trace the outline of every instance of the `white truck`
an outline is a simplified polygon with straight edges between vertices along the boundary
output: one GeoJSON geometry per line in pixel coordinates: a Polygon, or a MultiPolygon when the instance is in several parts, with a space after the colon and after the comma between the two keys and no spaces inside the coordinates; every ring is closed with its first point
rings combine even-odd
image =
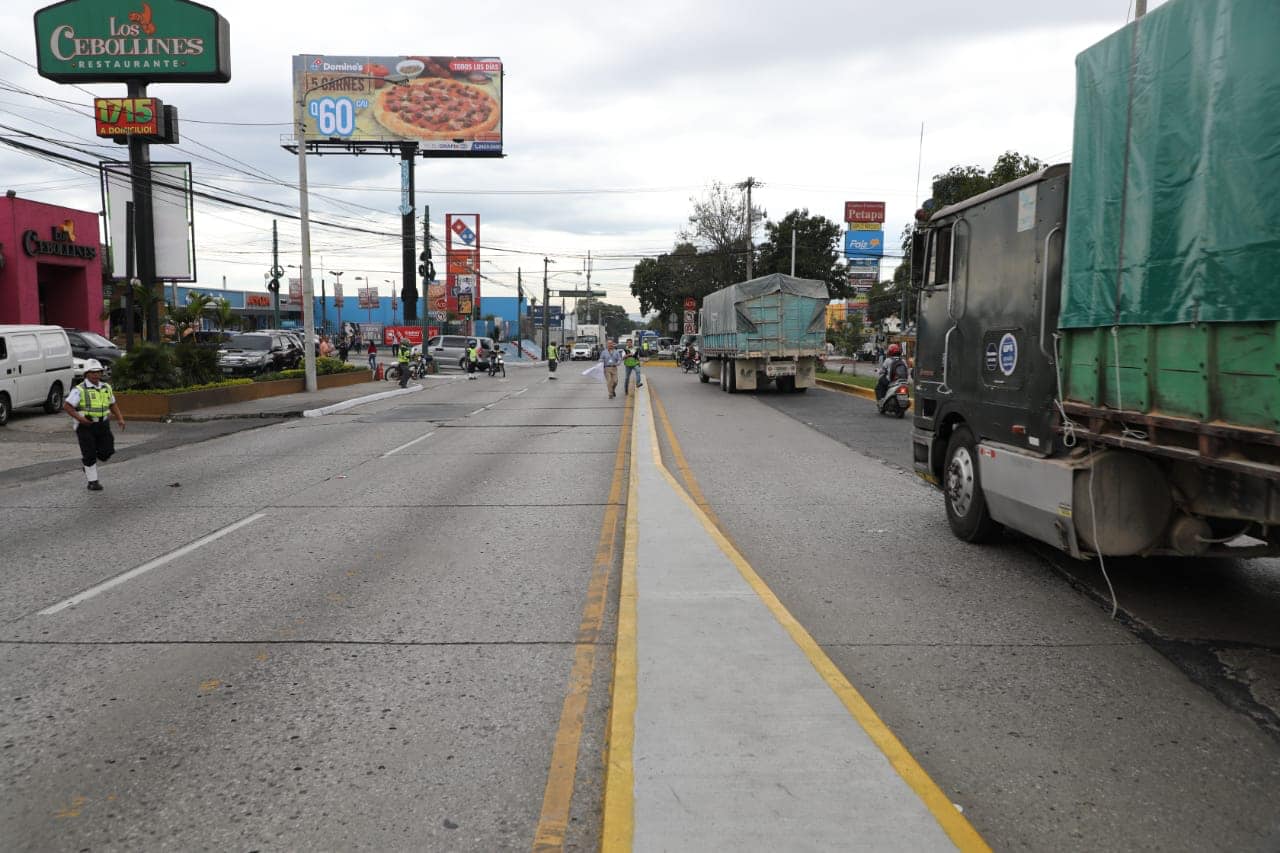
{"type": "Polygon", "coordinates": [[[598,359],[606,336],[605,326],[584,324],[578,326],[577,333],[571,353],[571,360],[578,360],[583,359],[590,360],[598,359]]]}

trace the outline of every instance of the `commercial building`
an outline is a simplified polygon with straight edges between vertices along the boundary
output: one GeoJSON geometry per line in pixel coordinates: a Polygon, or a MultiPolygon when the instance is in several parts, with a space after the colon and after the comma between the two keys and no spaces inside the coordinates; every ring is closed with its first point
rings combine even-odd
{"type": "Polygon", "coordinates": [[[97,214],[20,198],[10,190],[0,201],[0,324],[47,324],[105,332],[101,246],[97,214]]]}

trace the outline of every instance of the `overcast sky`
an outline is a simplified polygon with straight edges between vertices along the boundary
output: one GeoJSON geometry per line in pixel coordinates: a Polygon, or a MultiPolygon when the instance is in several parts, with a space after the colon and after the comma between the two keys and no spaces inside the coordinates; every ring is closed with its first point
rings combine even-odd
{"type": "MultiPolygon", "coordinates": [[[[820,0],[796,2],[652,0],[628,4],[570,0],[431,4],[393,0],[367,4],[248,0],[209,0],[231,26],[232,81],[227,84],[153,85],[150,92],[180,109],[182,145],[153,148],[153,159],[192,160],[197,181],[297,208],[297,161],[278,145],[289,129],[292,54],[494,56],[504,61],[504,159],[418,161],[418,205],[430,204],[435,234],[442,234],[445,212],[480,213],[486,295],[514,295],[517,267],[540,286],[543,255],[551,256],[557,283],[575,282],[588,249],[597,257],[593,284],[605,286],[609,300],[638,310],[628,286],[636,260],[670,249],[697,196],[713,181],[736,183],[751,175],[763,184],[753,196],[773,220],[801,206],[839,222],[845,200],[885,200],[889,250],[916,207],[921,123],[924,129],[920,198],[927,195],[930,176],[957,164],[988,166],[1009,149],[1055,162],[1070,160],[1075,55],[1128,21],[1133,0],[1074,0],[1070,3],[928,0],[897,4],[820,0]]],[[[90,95],[123,96],[124,84],[58,85],[36,75],[30,8],[21,15],[13,5],[0,38],[0,124],[89,150],[76,157],[124,159],[123,148],[94,136],[90,95]]],[[[384,156],[310,158],[311,214],[319,218],[398,232],[399,176],[396,160],[384,156]]],[[[261,290],[270,257],[271,216],[197,201],[196,234],[200,285],[261,290]]],[[[28,198],[92,210],[102,208],[96,178],[0,146],[0,186],[28,198]]],[[[316,227],[312,240],[316,265],[369,278],[388,296],[401,268],[398,240],[316,227]]],[[[282,264],[300,264],[298,223],[280,220],[282,264]]]]}

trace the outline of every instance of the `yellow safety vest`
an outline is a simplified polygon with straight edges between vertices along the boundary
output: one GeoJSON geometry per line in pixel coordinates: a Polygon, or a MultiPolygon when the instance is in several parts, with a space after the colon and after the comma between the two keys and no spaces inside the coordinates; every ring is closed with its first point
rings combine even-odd
{"type": "Polygon", "coordinates": [[[103,382],[98,388],[91,388],[86,384],[82,384],[79,403],[77,407],[80,412],[87,417],[94,420],[104,420],[109,413],[112,390],[109,384],[103,382]]]}
{"type": "Polygon", "coordinates": [[[555,344],[550,344],[548,347],[548,360],[557,360],[557,354],[558,356],[557,347],[555,344]]]}
{"type": "Polygon", "coordinates": [[[407,364],[410,360],[410,352],[408,348],[402,345],[397,349],[397,361],[401,364],[407,364]]]}

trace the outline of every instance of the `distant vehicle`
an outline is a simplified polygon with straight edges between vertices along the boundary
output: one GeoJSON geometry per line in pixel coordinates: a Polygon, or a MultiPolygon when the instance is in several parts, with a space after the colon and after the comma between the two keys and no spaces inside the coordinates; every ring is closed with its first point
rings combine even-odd
{"type": "Polygon", "coordinates": [[[804,391],[816,384],[816,369],[819,358],[825,353],[826,333],[826,309],[830,296],[824,282],[775,273],[723,288],[705,297],[701,314],[702,361],[700,379],[703,383],[718,378],[722,390],[731,393],[740,390],[754,390],[771,382],[781,392],[804,391]]]}
{"type": "Polygon", "coordinates": [[[48,414],[61,410],[66,390],[72,386],[74,378],[73,356],[67,333],[62,327],[43,325],[0,325],[0,426],[6,425],[13,409],[41,405],[48,414]]]}
{"type": "Polygon", "coordinates": [[[233,335],[218,352],[218,365],[225,376],[250,376],[297,367],[300,350],[283,335],[254,332],[233,335]]]}
{"type": "Polygon", "coordinates": [[[112,365],[124,355],[124,351],[104,336],[90,331],[74,329],[65,329],[74,356],[84,360],[96,359],[103,365],[104,375],[109,377],[112,365]]]}
{"type": "MultiPolygon", "coordinates": [[[[467,349],[470,341],[478,341],[481,362],[487,362],[489,353],[496,345],[492,338],[460,335],[445,335],[428,338],[427,348],[439,367],[456,365],[464,371],[467,367],[467,349]]],[[[421,345],[414,345],[411,349],[411,353],[416,355],[421,353],[421,345]]]]}
{"type": "Polygon", "coordinates": [[[657,342],[656,357],[661,358],[674,358],[675,354],[675,343],[673,339],[668,337],[659,338],[657,342]]]}
{"type": "Polygon", "coordinates": [[[587,359],[594,360],[600,357],[600,352],[606,338],[606,331],[605,326],[597,324],[589,325],[584,324],[579,326],[571,352],[571,360],[587,359]]]}

